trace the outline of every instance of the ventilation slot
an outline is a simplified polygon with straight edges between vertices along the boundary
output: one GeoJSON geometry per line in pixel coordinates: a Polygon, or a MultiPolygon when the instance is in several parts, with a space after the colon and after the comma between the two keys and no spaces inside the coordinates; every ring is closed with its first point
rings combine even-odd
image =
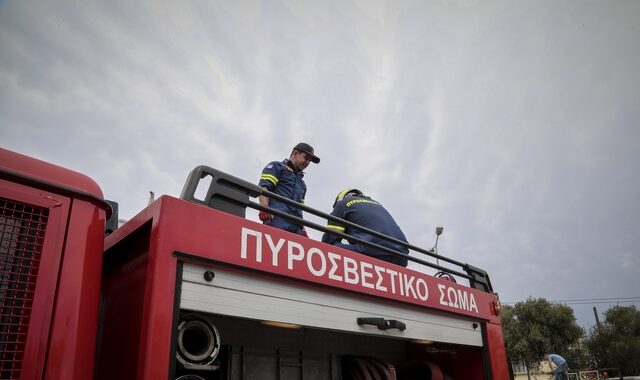
{"type": "Polygon", "coordinates": [[[34,293],[40,261],[48,215],[48,209],[6,199],[0,197],[0,379],[19,379],[32,307],[34,293]]]}

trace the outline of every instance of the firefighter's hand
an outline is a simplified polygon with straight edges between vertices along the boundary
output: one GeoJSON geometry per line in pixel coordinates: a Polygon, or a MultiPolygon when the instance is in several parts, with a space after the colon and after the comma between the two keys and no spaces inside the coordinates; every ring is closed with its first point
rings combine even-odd
{"type": "Polygon", "coordinates": [[[266,223],[273,219],[273,215],[270,214],[264,211],[260,211],[258,216],[260,220],[266,223]]]}
{"type": "Polygon", "coordinates": [[[309,237],[307,233],[305,228],[303,227],[301,230],[300,235],[301,235],[307,238],[309,237]]]}

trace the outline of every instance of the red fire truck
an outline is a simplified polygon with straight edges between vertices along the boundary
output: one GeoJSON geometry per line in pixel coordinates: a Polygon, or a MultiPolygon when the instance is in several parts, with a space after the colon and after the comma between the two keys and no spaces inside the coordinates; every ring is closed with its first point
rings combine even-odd
{"type": "MultiPolygon", "coordinates": [[[[104,200],[98,184],[80,173],[0,148],[0,379],[84,380],[89,379],[175,380],[300,379],[407,379],[506,380],[509,376],[499,315],[500,305],[485,271],[409,244],[411,267],[424,265],[447,275],[441,277],[395,265],[245,219],[246,207],[279,214],[254,200],[259,196],[279,197],[252,184],[206,166],[196,167],[189,175],[180,198],[163,195],[118,229],[116,206],[104,200]]],[[[298,204],[306,212],[329,220],[334,217],[298,204]]],[[[308,227],[327,232],[325,226],[299,219],[308,227]]]]}

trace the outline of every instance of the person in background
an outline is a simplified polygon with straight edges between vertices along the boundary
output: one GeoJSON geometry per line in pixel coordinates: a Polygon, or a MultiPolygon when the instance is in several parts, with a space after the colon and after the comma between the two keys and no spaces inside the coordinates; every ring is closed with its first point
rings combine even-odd
{"type": "MultiPolygon", "coordinates": [[[[263,170],[260,179],[259,184],[262,188],[299,203],[304,204],[307,188],[303,179],[304,175],[304,171],[308,166],[310,162],[316,163],[320,163],[320,158],[315,155],[313,147],[306,143],[302,142],[294,147],[288,159],[270,162],[263,170]]],[[[304,226],[281,217],[270,214],[264,211],[259,211],[259,218],[263,223],[284,230],[305,236],[307,236],[304,226]]],[[[270,207],[296,217],[302,218],[302,210],[265,196],[260,196],[259,201],[261,205],[270,207]]]]}
{"type": "Polygon", "coordinates": [[[566,360],[562,356],[555,354],[547,354],[547,360],[552,370],[553,375],[555,380],[568,380],[568,365],[566,360]]]}
{"type": "MultiPolygon", "coordinates": [[[[365,195],[359,189],[344,189],[337,195],[333,207],[332,215],[374,231],[381,233],[401,241],[407,242],[405,235],[391,215],[380,203],[365,195]]],[[[342,238],[326,232],[322,237],[322,241],[389,262],[406,267],[408,262],[406,258],[397,256],[355,241],[346,244],[341,242],[342,238]]],[[[338,231],[399,252],[408,256],[409,251],[407,247],[371,235],[367,233],[329,220],[327,227],[332,230],[338,231]]]]}

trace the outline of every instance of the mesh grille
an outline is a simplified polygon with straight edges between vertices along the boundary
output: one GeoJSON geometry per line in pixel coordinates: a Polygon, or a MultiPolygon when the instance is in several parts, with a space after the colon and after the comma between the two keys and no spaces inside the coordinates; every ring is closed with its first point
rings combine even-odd
{"type": "Polygon", "coordinates": [[[24,352],[35,287],[45,233],[48,214],[48,209],[6,199],[0,197],[0,379],[19,379],[24,352]]]}

